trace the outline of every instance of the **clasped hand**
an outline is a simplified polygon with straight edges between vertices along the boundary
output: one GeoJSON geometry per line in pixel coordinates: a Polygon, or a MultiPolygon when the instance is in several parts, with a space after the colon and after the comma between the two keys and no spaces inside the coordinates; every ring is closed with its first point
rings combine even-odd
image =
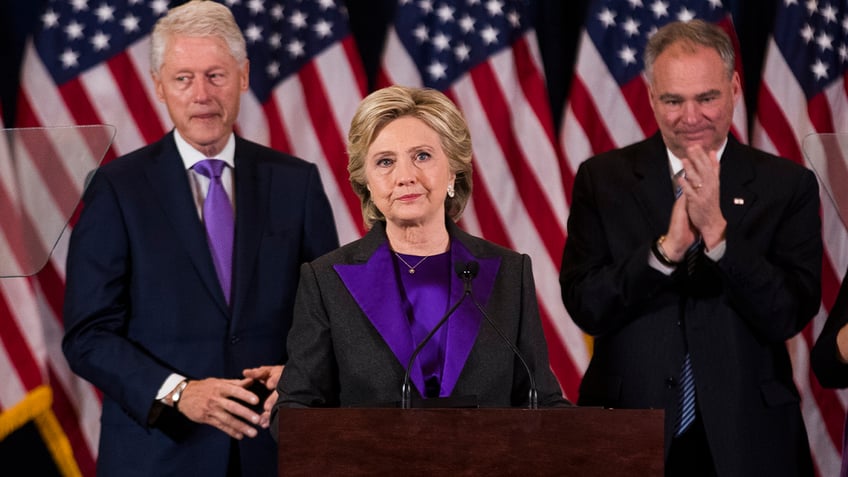
{"type": "Polygon", "coordinates": [[[192,421],[210,425],[219,429],[235,439],[246,437],[255,437],[258,432],[256,426],[267,429],[270,424],[270,412],[277,399],[276,387],[284,366],[276,366],[263,366],[244,370],[244,379],[231,379],[211,378],[190,381],[184,391],[179,403],[179,411],[192,421]],[[262,405],[262,414],[257,413],[243,403],[253,406],[260,404],[260,397],[247,389],[257,383],[270,392],[262,405]]]}
{"type": "Polygon", "coordinates": [[[682,189],[682,193],[674,205],[668,231],[663,245],[664,251],[672,261],[681,261],[687,249],[700,237],[703,238],[706,249],[710,250],[719,244],[725,238],[726,222],[720,208],[720,189],[719,180],[720,164],[715,151],[706,152],[699,144],[687,148],[687,157],[681,159],[686,174],[678,180],[678,184],[682,189]]]}

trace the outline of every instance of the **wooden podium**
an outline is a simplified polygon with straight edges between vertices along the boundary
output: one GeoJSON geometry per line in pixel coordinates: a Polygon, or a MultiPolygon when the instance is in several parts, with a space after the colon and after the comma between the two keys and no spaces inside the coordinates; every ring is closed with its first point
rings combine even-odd
{"type": "Polygon", "coordinates": [[[610,410],[598,408],[571,407],[539,410],[515,409],[383,409],[367,408],[323,409],[279,409],[279,476],[394,475],[453,476],[467,475],[564,476],[663,476],[663,410],[610,410]]]}

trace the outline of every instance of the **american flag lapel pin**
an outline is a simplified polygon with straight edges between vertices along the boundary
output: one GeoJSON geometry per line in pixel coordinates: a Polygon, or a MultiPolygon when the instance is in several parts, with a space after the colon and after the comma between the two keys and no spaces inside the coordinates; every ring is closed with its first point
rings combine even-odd
{"type": "Polygon", "coordinates": [[[739,197],[735,197],[733,200],[733,204],[736,205],[744,205],[745,201],[744,198],[739,197]]]}

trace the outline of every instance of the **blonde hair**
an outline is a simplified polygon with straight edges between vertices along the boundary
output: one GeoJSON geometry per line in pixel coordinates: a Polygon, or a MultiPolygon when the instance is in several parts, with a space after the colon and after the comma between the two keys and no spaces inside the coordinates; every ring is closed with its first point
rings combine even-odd
{"type": "Polygon", "coordinates": [[[375,91],[362,100],[352,120],[347,143],[347,152],[349,157],[348,170],[351,184],[360,201],[365,226],[370,229],[375,223],[386,219],[372,201],[365,177],[365,158],[368,149],[382,129],[393,120],[406,116],[414,117],[424,122],[438,134],[448,159],[451,172],[455,174],[454,197],[446,197],[445,207],[446,215],[455,221],[459,220],[470,197],[472,189],[472,146],[470,133],[466,121],[457,107],[447,96],[434,89],[393,86],[375,91]]]}
{"type": "Polygon", "coordinates": [[[168,40],[175,35],[181,35],[193,37],[218,37],[225,41],[234,59],[241,67],[247,60],[246,43],[244,37],[229,8],[213,1],[199,0],[193,0],[169,10],[167,14],[158,20],[153,30],[151,38],[151,71],[157,75],[161,68],[168,40]]]}

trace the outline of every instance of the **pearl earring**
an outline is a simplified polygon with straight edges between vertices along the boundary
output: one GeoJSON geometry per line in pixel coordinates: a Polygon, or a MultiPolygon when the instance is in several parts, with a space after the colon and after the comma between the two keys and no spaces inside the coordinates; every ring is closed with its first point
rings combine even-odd
{"type": "Polygon", "coordinates": [[[447,188],[447,193],[448,197],[453,198],[455,195],[454,185],[453,184],[449,184],[447,188]]]}

